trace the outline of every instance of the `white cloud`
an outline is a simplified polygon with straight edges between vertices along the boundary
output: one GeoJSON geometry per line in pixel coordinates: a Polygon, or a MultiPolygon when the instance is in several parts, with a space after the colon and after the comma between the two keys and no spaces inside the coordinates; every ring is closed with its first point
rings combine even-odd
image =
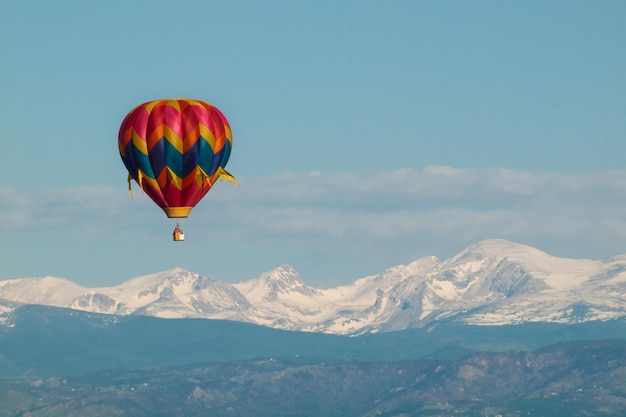
{"type": "MultiPolygon", "coordinates": [[[[42,190],[22,191],[12,188],[0,189],[0,230],[4,231],[29,230],[33,229],[54,231],[59,229],[79,231],[91,225],[99,225],[104,229],[110,228],[113,222],[123,220],[123,213],[131,199],[125,189],[116,189],[109,187],[95,187],[51,188],[42,190]]],[[[146,206],[145,202],[140,202],[136,204],[143,210],[146,206]]]]}
{"type": "MultiPolygon", "coordinates": [[[[555,173],[549,172],[527,172],[505,169],[462,169],[434,166],[419,170],[405,168],[389,172],[337,173],[283,173],[272,176],[239,178],[240,188],[227,183],[217,185],[192,213],[189,221],[207,228],[216,238],[231,245],[254,242],[273,242],[277,245],[296,245],[302,248],[323,246],[328,250],[370,250],[375,246],[385,251],[412,252],[423,247],[434,255],[457,249],[481,239],[498,237],[535,245],[550,252],[566,252],[571,246],[571,256],[583,255],[579,251],[594,249],[588,256],[598,253],[620,251],[619,242],[626,237],[626,172],[555,173]]],[[[125,188],[83,187],[23,192],[10,188],[0,189],[0,230],[55,229],[73,228],[84,237],[94,234],[108,233],[121,227],[134,231],[154,227],[166,217],[135,187],[135,201],[131,201],[125,188]]]]}
{"type": "MultiPolygon", "coordinates": [[[[324,246],[338,250],[377,247],[381,250],[407,252],[422,248],[432,254],[441,254],[459,249],[480,239],[498,237],[535,245],[544,250],[565,256],[600,256],[621,250],[620,242],[626,235],[626,172],[559,173],[545,172],[527,172],[505,169],[458,169],[447,167],[429,167],[421,170],[404,169],[388,172],[340,173],[311,175],[307,174],[285,173],[270,177],[241,179],[241,188],[221,187],[211,196],[210,205],[218,211],[222,220],[216,227],[222,230],[221,239],[232,242],[242,240],[286,241],[303,246],[324,246]]],[[[200,215],[209,220],[212,212],[199,210],[200,215]]]]}

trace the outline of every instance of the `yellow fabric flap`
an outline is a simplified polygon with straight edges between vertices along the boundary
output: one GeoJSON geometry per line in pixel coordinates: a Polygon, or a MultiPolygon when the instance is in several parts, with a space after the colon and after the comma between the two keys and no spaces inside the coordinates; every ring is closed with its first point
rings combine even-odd
{"type": "MultiPolygon", "coordinates": [[[[135,200],[134,199],[134,198],[132,190],[131,181],[134,179],[131,174],[129,174],[127,179],[128,183],[128,188],[131,199],[135,200]]],[[[144,192],[143,187],[143,179],[144,175],[142,174],[141,170],[138,170],[138,181],[137,181],[139,185],[142,190],[142,194],[144,192]]]]}
{"type": "Polygon", "coordinates": [[[212,183],[213,183],[218,179],[225,181],[231,182],[239,186],[239,185],[234,176],[227,172],[224,168],[220,167],[219,167],[217,171],[213,176],[212,179],[212,183]]]}
{"type": "Polygon", "coordinates": [[[166,166],[169,182],[174,185],[177,189],[182,190],[182,179],[175,174],[172,169],[166,166]]]}

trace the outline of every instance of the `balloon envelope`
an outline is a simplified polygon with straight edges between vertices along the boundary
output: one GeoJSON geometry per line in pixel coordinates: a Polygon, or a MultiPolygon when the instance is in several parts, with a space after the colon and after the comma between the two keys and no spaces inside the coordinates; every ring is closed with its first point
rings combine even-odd
{"type": "Polygon", "coordinates": [[[188,99],[163,99],[143,103],[132,110],[125,118],[120,127],[118,138],[119,151],[123,162],[129,173],[129,190],[131,178],[135,180],[146,194],[170,217],[187,217],[192,208],[207,194],[217,179],[223,179],[235,182],[234,178],[224,169],[230,156],[232,145],[232,133],[228,122],[222,113],[214,106],[203,101],[188,99]]]}

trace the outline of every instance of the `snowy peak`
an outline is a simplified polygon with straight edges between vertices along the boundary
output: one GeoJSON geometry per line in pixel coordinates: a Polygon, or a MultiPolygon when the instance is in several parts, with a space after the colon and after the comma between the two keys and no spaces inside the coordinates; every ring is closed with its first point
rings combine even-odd
{"type": "Polygon", "coordinates": [[[317,290],[304,284],[304,281],[291,265],[282,265],[272,271],[258,275],[258,277],[243,283],[233,285],[247,295],[248,299],[257,302],[275,302],[281,298],[296,293],[306,296],[314,296],[319,294],[317,290]]]}
{"type": "Polygon", "coordinates": [[[501,239],[489,239],[478,242],[466,248],[457,255],[450,259],[450,263],[461,262],[465,262],[487,258],[496,259],[508,258],[520,261],[526,261],[536,259],[540,259],[549,255],[535,248],[525,245],[501,239]]]}
{"type": "Polygon", "coordinates": [[[125,315],[129,314],[150,315],[169,318],[211,317],[246,321],[250,319],[244,314],[250,307],[248,300],[236,289],[229,284],[207,278],[180,268],[175,268],[170,270],[154,274],[137,277],[114,287],[96,288],[88,289],[61,278],[45,277],[0,281],[0,298],[28,304],[40,304],[99,313],[125,315]]]}
{"type": "Polygon", "coordinates": [[[64,279],[49,277],[0,281],[0,298],[9,301],[0,310],[0,316],[9,317],[14,303],[39,304],[110,314],[134,314],[173,318],[203,318],[236,320],[283,329],[346,334],[396,330],[424,326],[434,321],[447,320],[476,324],[506,324],[539,321],[569,323],[626,317],[626,255],[616,255],[605,261],[556,258],[532,247],[498,239],[477,242],[449,259],[441,261],[434,257],[424,257],[410,263],[389,268],[380,273],[355,280],[350,284],[332,288],[316,288],[307,286],[292,266],[284,265],[239,284],[228,284],[179,268],[135,278],[114,287],[102,288],[85,288],[64,279]]]}
{"type": "Polygon", "coordinates": [[[200,276],[185,270],[182,268],[178,267],[169,270],[153,274],[141,276],[122,283],[118,288],[129,291],[144,291],[149,290],[157,292],[161,289],[171,287],[169,288],[194,285],[200,276]]]}
{"type": "Polygon", "coordinates": [[[213,315],[220,318],[242,319],[241,310],[245,310],[249,305],[248,301],[231,285],[205,277],[180,268],[175,268],[160,273],[139,277],[112,288],[99,290],[113,298],[121,300],[132,309],[133,314],[152,315],[171,318],[202,317],[213,315]]]}
{"type": "Polygon", "coordinates": [[[442,270],[447,270],[451,281],[456,277],[462,277],[467,280],[478,275],[500,276],[503,270],[512,272],[512,268],[522,271],[537,281],[537,285],[559,290],[573,288],[580,285],[595,275],[602,274],[606,268],[605,262],[583,259],[577,259],[557,258],[532,247],[500,239],[491,239],[479,242],[467,248],[442,264],[442,270]]]}
{"type": "Polygon", "coordinates": [[[65,303],[85,291],[85,288],[66,279],[47,276],[45,277],[16,279],[10,280],[0,281],[0,297],[9,300],[31,304],[41,304],[46,305],[51,302],[58,303],[65,303]]]}

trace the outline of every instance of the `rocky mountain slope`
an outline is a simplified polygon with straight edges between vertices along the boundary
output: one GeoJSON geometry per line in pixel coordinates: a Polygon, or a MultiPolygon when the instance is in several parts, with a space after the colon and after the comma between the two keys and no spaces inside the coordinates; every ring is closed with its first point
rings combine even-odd
{"type": "Polygon", "coordinates": [[[592,340],[563,343],[534,351],[524,352],[477,353],[453,360],[409,360],[382,362],[316,360],[295,357],[250,359],[231,362],[184,365],[130,371],[119,368],[75,376],[26,377],[0,380],[0,417],[28,416],[43,417],[86,415],[95,417],[116,415],[137,416],[280,416],[344,416],[348,417],[399,416],[563,416],[624,416],[626,385],[624,378],[626,367],[626,341],[592,340]]]}

